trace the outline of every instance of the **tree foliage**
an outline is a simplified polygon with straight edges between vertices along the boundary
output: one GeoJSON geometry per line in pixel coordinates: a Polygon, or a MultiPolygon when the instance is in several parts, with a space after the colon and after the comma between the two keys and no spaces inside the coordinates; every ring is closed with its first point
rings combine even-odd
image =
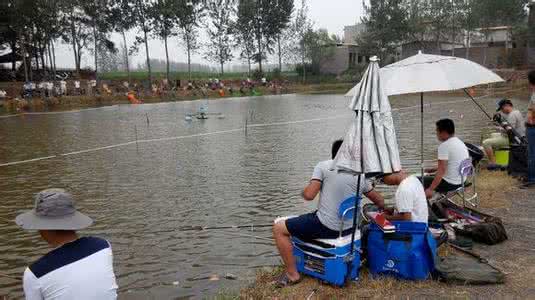
{"type": "Polygon", "coordinates": [[[224,64],[232,60],[233,56],[233,39],[232,41],[233,24],[236,12],[236,8],[234,6],[234,0],[212,0],[207,3],[206,10],[209,20],[205,26],[208,36],[207,50],[205,56],[208,60],[213,61],[219,64],[221,74],[224,74],[224,64]]]}

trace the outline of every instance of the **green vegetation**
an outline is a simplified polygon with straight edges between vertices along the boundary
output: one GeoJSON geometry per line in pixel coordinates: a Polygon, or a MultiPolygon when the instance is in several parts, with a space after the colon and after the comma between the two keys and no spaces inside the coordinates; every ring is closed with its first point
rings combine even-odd
{"type": "MultiPolygon", "coordinates": [[[[229,72],[222,75],[208,72],[192,72],[192,80],[207,80],[211,78],[217,78],[221,80],[244,80],[248,78],[247,72],[229,72]]],[[[267,73],[265,77],[269,80],[274,80],[278,79],[283,80],[287,80],[291,82],[300,82],[301,80],[298,73],[294,72],[283,72],[278,74],[274,72],[275,73],[267,73]]],[[[333,75],[309,75],[307,78],[307,83],[311,84],[326,83],[339,83],[340,81],[333,75]]],[[[104,80],[128,80],[128,72],[118,71],[114,72],[100,73],[100,78],[104,80]]],[[[169,76],[170,80],[188,80],[188,72],[170,72],[169,76]]],[[[137,71],[135,72],[130,72],[130,75],[133,80],[146,80],[148,75],[147,71],[137,71]]],[[[155,79],[162,79],[166,78],[166,72],[153,72],[152,76],[155,79]]],[[[351,82],[350,78],[345,82],[351,82]]]]}

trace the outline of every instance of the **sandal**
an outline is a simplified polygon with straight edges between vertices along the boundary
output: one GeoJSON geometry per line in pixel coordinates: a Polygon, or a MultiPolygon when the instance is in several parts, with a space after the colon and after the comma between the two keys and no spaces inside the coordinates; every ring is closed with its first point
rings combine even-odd
{"type": "Polygon", "coordinates": [[[275,284],[277,288],[282,288],[295,285],[301,282],[302,281],[302,277],[301,277],[297,280],[293,281],[289,279],[288,275],[285,273],[281,274],[277,280],[276,280],[275,284]]]}

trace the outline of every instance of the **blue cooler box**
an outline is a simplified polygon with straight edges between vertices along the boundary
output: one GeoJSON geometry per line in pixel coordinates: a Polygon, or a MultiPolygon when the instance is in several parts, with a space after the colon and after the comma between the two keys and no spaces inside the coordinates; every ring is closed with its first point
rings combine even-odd
{"type": "MultiPolygon", "coordinates": [[[[293,249],[293,253],[296,260],[296,265],[299,272],[306,275],[317,278],[331,284],[340,286],[344,285],[346,276],[348,272],[347,264],[347,260],[351,259],[350,251],[351,235],[335,239],[322,239],[304,242],[292,236],[293,249]]],[[[351,280],[358,280],[360,264],[360,231],[357,231],[355,235],[354,250],[354,255],[351,267],[351,280]]]]}
{"type": "Polygon", "coordinates": [[[372,276],[376,276],[385,275],[408,280],[424,280],[429,278],[434,269],[434,259],[436,256],[436,242],[431,234],[428,230],[428,226],[424,223],[406,222],[392,222],[396,228],[396,233],[384,233],[376,224],[371,224],[367,241],[368,241],[367,251],[368,255],[369,270],[372,276]]]}

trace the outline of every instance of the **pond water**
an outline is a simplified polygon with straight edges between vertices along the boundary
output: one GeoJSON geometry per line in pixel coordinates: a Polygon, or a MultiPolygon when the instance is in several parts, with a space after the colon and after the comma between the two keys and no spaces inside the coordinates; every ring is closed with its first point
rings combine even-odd
{"type": "MultiPolygon", "coordinates": [[[[132,106],[124,105],[74,112],[60,112],[0,118],[0,164],[37,159],[24,163],[0,166],[0,273],[18,276],[22,274],[24,267],[49,250],[36,233],[22,231],[11,222],[17,214],[32,207],[32,195],[45,188],[62,187],[74,194],[80,210],[96,219],[95,225],[81,233],[107,238],[112,244],[120,292],[123,298],[141,298],[153,297],[158,299],[214,295],[223,290],[232,290],[248,283],[257,267],[277,265],[279,261],[274,245],[270,240],[270,229],[186,231],[180,229],[189,226],[208,226],[270,224],[275,217],[313,210],[316,203],[305,203],[299,196],[317,162],[329,159],[331,141],[344,136],[353,115],[346,107],[347,99],[340,95],[287,95],[210,101],[177,102],[132,106]],[[207,103],[211,113],[223,113],[224,119],[213,115],[207,120],[185,121],[185,114],[197,111],[201,105],[207,103]],[[237,275],[237,280],[225,279],[226,274],[237,275]],[[244,130],[246,117],[249,127],[244,130]]],[[[481,129],[489,124],[474,104],[462,98],[444,97],[427,97],[425,125],[425,159],[434,159],[437,143],[434,133],[434,121],[447,116],[457,122],[458,136],[468,142],[480,143],[481,129]]],[[[419,158],[419,120],[418,97],[407,96],[391,99],[402,159],[406,168],[416,171],[419,158]]],[[[20,283],[0,276],[0,296],[20,297],[22,293],[20,283]]],[[[496,98],[487,98],[480,101],[492,113],[496,98]]]]}

